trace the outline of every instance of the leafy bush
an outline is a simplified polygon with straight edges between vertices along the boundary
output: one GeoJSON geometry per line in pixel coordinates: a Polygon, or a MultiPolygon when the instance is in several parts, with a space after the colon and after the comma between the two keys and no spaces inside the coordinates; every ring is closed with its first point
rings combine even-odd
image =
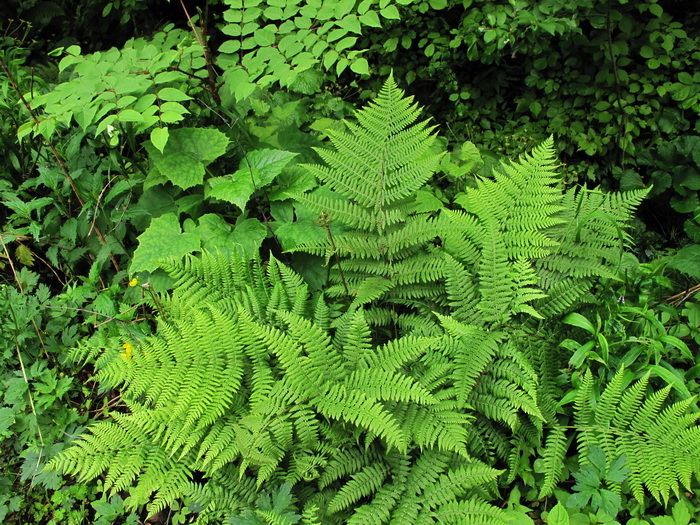
{"type": "MultiPolygon", "coordinates": [[[[570,385],[561,382],[560,317],[595,299],[593,285],[600,277],[615,279],[626,234],[620,234],[645,192],[610,194],[581,190],[562,191],[553,168],[553,148],[550,140],[516,163],[506,164],[457,199],[464,211],[444,211],[434,220],[414,210],[417,190],[437,165],[425,124],[414,124],[418,112],[389,78],[376,101],[357,113],[358,124],[347,123],[349,133],[331,133],[334,149],[318,151],[329,167],[307,166],[329,184],[324,196],[297,197],[321,213],[326,234],[330,217],[344,223],[346,231],[299,249],[317,251],[336,263],[329,293],[311,293],[300,276],[272,257],[264,264],[238,253],[228,258],[208,254],[158,262],[176,280],[173,293],[159,299],[158,335],[140,341],[114,325],[81,344],[74,354],[80,360],[93,360],[104,388],[120,388],[129,410],[90,426],[89,432],[51,464],[86,481],[104,473],[106,490],[130,493],[125,503],[132,508],[148,503],[155,512],[182,498],[203,522],[256,523],[259,518],[305,523],[474,522],[504,523],[523,512],[502,510],[492,504],[498,483],[532,479],[526,465],[542,452],[542,474],[535,483],[541,497],[549,495],[565,476],[562,459],[572,434],[579,442],[580,479],[584,479],[590,450],[603,449],[605,465],[624,454],[630,482],[625,492],[644,503],[646,490],[663,502],[700,474],[696,451],[700,442],[690,398],[663,407],[671,388],[648,392],[649,373],[631,386],[623,366],[593,402],[595,382],[589,368],[570,385]],[[563,394],[575,400],[573,413],[561,411],[563,394]],[[349,201],[333,198],[333,190],[349,201]]],[[[580,314],[570,313],[567,323],[587,327],[580,314]]],[[[608,473],[606,478],[619,493],[622,477],[608,473]]]]}
{"type": "MultiPolygon", "coordinates": [[[[66,30],[58,66],[25,67],[33,43],[22,49],[12,27],[2,44],[0,145],[8,160],[0,167],[1,274],[7,302],[0,378],[23,395],[2,399],[3,453],[20,478],[5,478],[0,510],[7,518],[49,522],[136,523],[145,503],[174,522],[293,523],[454,522],[531,523],[521,499],[535,506],[551,495],[560,502],[545,520],[614,523],[615,513],[641,524],[668,500],[680,518],[697,473],[694,418],[697,377],[697,244],[643,265],[622,249],[632,243],[626,229],[643,196],[652,195],[641,217],[658,218],[655,207],[671,204],[680,215],[663,229],[696,238],[695,79],[687,70],[697,48],[690,8],[680,26],[677,12],[652,2],[623,3],[376,1],[304,4],[227,0],[181,16],[182,30],[169,23],[153,34],[89,55],[96,41],[76,43],[66,30]],[[355,100],[373,96],[370,72],[391,69],[430,105],[451,140],[439,137],[390,78],[372,103],[349,120],[355,100]],[[40,467],[85,426],[90,430],[53,463],[83,477],[77,486],[40,467]],[[631,413],[650,421],[642,429],[614,406],[625,399],[631,413]],[[578,180],[631,191],[612,193],[575,187],[578,180]],[[87,368],[81,373],[64,359],[68,346],[87,368]],[[552,130],[569,165],[557,166],[552,130]],[[513,163],[500,161],[500,153],[531,152],[513,163]],[[660,472],[659,460],[673,466],[677,479],[660,472]],[[17,497],[31,481],[36,482],[28,498],[17,497]]],[[[146,2],[94,1],[76,19],[99,7],[129,24],[153,22],[137,15],[146,2]]],[[[641,258],[660,254],[661,242],[646,233],[641,258]]]]}
{"type": "MultiPolygon", "coordinates": [[[[370,49],[370,64],[382,64],[378,71],[386,73],[392,68],[397,77],[404,79],[439,122],[448,124],[455,144],[468,139],[486,148],[511,155],[521,153],[553,133],[559,138],[557,145],[567,164],[567,178],[574,183],[596,182],[625,190],[653,186],[655,194],[663,194],[656,203],[665,207],[671,198],[675,209],[691,222],[697,215],[697,165],[684,159],[678,165],[669,158],[678,149],[691,153],[685,142],[697,140],[700,79],[693,66],[700,56],[697,3],[691,2],[658,3],[654,0],[639,2],[578,1],[498,2],[478,0],[420,0],[401,8],[401,20],[391,21],[384,30],[368,33],[369,42],[359,44],[370,49]]],[[[650,228],[660,227],[648,220],[650,228]]]]}

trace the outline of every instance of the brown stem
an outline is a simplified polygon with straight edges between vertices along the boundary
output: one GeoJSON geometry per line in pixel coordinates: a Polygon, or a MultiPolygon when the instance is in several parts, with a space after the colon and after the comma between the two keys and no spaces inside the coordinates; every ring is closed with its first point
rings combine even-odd
{"type": "MultiPolygon", "coordinates": [[[[82,208],[85,204],[62,158],[56,149],[52,141],[45,137],[43,138],[51,150],[57,163],[63,172],[65,177],[82,208]]],[[[4,60],[0,57],[0,66],[6,75],[13,89],[19,97],[22,103],[27,110],[30,116],[37,126],[41,123],[24,96],[14,78],[11,74],[4,60]]],[[[95,231],[102,245],[107,245],[106,240],[100,229],[95,224],[95,231]]],[[[120,268],[113,254],[110,252],[109,257],[116,271],[119,272],[120,268]]]]}
{"type": "Polygon", "coordinates": [[[207,81],[209,85],[207,89],[212,95],[217,105],[221,105],[221,100],[218,92],[219,86],[216,81],[216,74],[212,57],[208,46],[207,35],[207,21],[209,10],[209,5],[207,0],[204,16],[201,21],[201,35],[197,30],[184,3],[184,0],[180,0],[181,5],[197,41],[202,48],[205,60],[208,77],[207,81]]]}

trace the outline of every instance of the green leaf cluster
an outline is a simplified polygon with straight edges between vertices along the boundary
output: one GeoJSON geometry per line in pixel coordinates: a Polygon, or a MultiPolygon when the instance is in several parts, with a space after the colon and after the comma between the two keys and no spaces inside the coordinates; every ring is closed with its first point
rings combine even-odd
{"type": "Polygon", "coordinates": [[[594,297],[594,283],[618,279],[621,256],[630,239],[624,230],[644,192],[616,194],[579,190],[563,191],[557,177],[551,139],[513,163],[505,163],[457,199],[460,209],[444,210],[433,216],[415,210],[416,193],[432,174],[441,156],[432,150],[433,130],[418,119],[418,109],[389,77],[378,98],[345,124],[348,131],[329,133],[331,148],[317,150],[324,163],[303,166],[344,199],[297,194],[298,201],[319,213],[318,226],[328,234],[327,240],[299,247],[336,260],[337,273],[324,290],[312,293],[301,276],[272,255],[264,262],[243,252],[181,257],[171,239],[187,240],[174,215],[155,222],[138,249],[175,255],[157,262],[174,281],[173,292],[153,300],[159,311],[157,333],[140,340],[123,331],[101,331],[75,348],[76,360],[93,360],[103,388],[119,389],[128,410],[91,425],[82,438],[52,461],[51,466],[86,481],[102,475],[109,493],[129,492],[126,504],[133,509],[148,503],[155,512],[181,499],[187,502],[203,524],[232,518],[233,522],[326,523],[506,523],[512,516],[493,504],[500,480],[527,479],[527,463],[540,455],[544,467],[537,489],[546,496],[564,479],[563,458],[571,438],[579,442],[577,484],[568,504],[619,512],[621,489],[643,503],[647,492],[664,503],[700,474],[693,398],[666,403],[672,388],[652,389],[648,374],[630,385],[623,366],[595,401],[594,379],[588,368],[574,392],[572,420],[567,425],[561,401],[559,316],[569,312],[568,324],[594,332],[596,327],[575,311],[594,297]],[[331,235],[329,220],[343,222],[345,231],[331,235]],[[412,282],[406,279],[407,267],[416,269],[412,282]],[[121,351],[125,339],[132,350],[121,351]],[[166,224],[171,233],[157,233],[166,224]]]}

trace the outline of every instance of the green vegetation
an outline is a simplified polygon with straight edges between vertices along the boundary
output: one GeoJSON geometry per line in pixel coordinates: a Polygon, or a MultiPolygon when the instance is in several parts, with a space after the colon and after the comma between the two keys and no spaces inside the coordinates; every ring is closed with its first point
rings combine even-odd
{"type": "Polygon", "coordinates": [[[148,0],[12,2],[21,18],[6,21],[0,48],[0,152],[0,448],[0,522],[48,524],[227,523],[246,524],[690,524],[700,509],[699,347],[700,207],[699,75],[692,66],[700,56],[699,11],[694,2],[409,0],[226,0],[158,6],[148,0]]]}

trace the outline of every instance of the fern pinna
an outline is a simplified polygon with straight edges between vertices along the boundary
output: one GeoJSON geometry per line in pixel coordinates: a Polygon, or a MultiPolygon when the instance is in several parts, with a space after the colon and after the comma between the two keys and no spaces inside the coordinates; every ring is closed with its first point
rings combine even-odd
{"type": "Polygon", "coordinates": [[[569,387],[559,317],[592,300],[595,279],[616,279],[620,254],[629,240],[625,228],[644,191],[614,194],[560,187],[552,138],[515,162],[505,162],[458,197],[453,208],[433,217],[414,213],[414,194],[431,176],[439,159],[432,128],[417,122],[418,110],[389,77],[375,102],[357,113],[357,124],[347,123],[347,132],[330,132],[333,149],[318,150],[326,165],[307,166],[327,187],[325,192],[297,196],[300,203],[319,213],[319,225],[328,231],[327,241],[297,247],[324,257],[334,267],[328,288],[312,294],[300,276],[271,255],[267,261],[204,255],[161,264],[176,281],[172,294],[160,298],[157,334],[140,341],[104,330],[75,352],[77,359],[93,359],[102,388],[120,388],[126,409],[93,426],[50,464],[85,481],[103,475],[106,491],[128,493],[131,508],[147,503],[157,511],[179,498],[189,503],[201,523],[404,524],[502,524],[525,516],[494,504],[500,486],[521,480],[536,484],[541,496],[548,496],[564,478],[563,458],[574,439],[579,445],[578,464],[585,464],[590,447],[601,447],[608,458],[626,457],[631,493],[641,501],[647,491],[664,502],[700,472],[696,420],[691,399],[665,406],[668,389],[652,393],[644,376],[626,389],[621,371],[596,400],[590,371],[584,375],[572,410],[561,400],[569,387]],[[535,481],[529,464],[541,456],[544,470],[535,481]],[[343,221],[345,234],[331,235],[329,222],[343,221]],[[125,338],[135,347],[132,353],[120,351],[125,338]]]}

